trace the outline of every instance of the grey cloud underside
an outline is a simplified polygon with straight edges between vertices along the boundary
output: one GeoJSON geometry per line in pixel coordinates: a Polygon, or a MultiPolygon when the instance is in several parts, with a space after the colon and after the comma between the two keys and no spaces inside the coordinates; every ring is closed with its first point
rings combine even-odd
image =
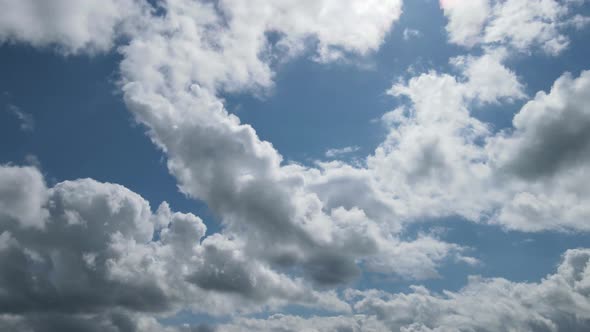
{"type": "MultiPolygon", "coordinates": [[[[299,268],[317,284],[332,285],[348,281],[359,274],[356,261],[381,251],[378,242],[385,242],[391,234],[365,215],[358,216],[367,227],[379,229],[371,234],[354,234],[350,224],[334,222],[332,211],[325,206],[316,193],[307,188],[307,173],[317,171],[294,165],[284,165],[282,158],[269,142],[261,141],[253,128],[227,112],[216,95],[220,87],[231,90],[269,87],[265,77],[254,72],[270,70],[269,64],[258,57],[250,58],[243,52],[236,55],[246,72],[232,72],[225,68],[205,73],[198,69],[209,67],[198,57],[211,53],[206,62],[223,61],[228,52],[234,52],[233,45],[244,41],[232,39],[235,34],[252,34],[262,37],[276,25],[275,17],[263,15],[268,25],[244,26],[249,19],[246,15],[252,10],[228,1],[215,9],[227,10],[233,20],[222,27],[217,27],[215,19],[200,17],[185,25],[186,14],[175,5],[168,6],[169,14],[159,24],[140,34],[121,51],[126,55],[121,67],[125,83],[123,88],[127,105],[141,123],[148,127],[151,138],[166,152],[170,172],[178,179],[180,188],[188,195],[206,202],[221,218],[227,231],[246,239],[245,249],[250,257],[257,257],[269,263],[288,268],[294,266],[299,268]],[[219,52],[212,52],[211,35],[221,36],[215,40],[229,41],[219,52]],[[170,68],[185,67],[183,74],[171,76],[170,68]],[[375,245],[355,248],[354,242],[373,242],[375,245]],[[344,247],[337,240],[351,237],[344,247]],[[181,47],[187,52],[174,52],[172,46],[181,47]],[[211,23],[215,28],[205,30],[211,23]],[[245,31],[233,31],[239,27],[245,31]],[[327,270],[324,265],[334,267],[327,270]]],[[[305,17],[313,21],[310,27],[288,22],[280,28],[284,42],[294,49],[305,47],[308,36],[315,34],[321,45],[337,45],[362,53],[371,49],[375,40],[381,40],[385,32],[381,15],[392,18],[396,17],[398,1],[390,1],[374,7],[358,6],[359,15],[377,15],[369,40],[342,40],[323,30],[315,31],[330,21],[324,17],[305,17]],[[388,9],[384,13],[377,9],[388,9]]],[[[283,10],[291,9],[297,17],[301,9],[293,4],[267,4],[262,7],[283,15],[283,10]]],[[[195,3],[186,6],[207,12],[208,7],[195,3]]],[[[332,1],[326,1],[325,10],[338,10],[332,1]]],[[[340,213],[353,215],[357,218],[355,211],[340,213]]],[[[218,287],[215,283],[206,287],[218,287]]],[[[349,30],[346,24],[342,29],[349,30]]]]}
{"type": "Polygon", "coordinates": [[[2,214],[2,231],[3,241],[1,259],[3,268],[1,272],[2,288],[0,307],[3,313],[23,314],[48,311],[65,313],[90,312],[112,306],[121,306],[142,311],[157,311],[166,309],[171,301],[154,280],[118,280],[110,277],[109,265],[122,254],[113,249],[110,242],[115,234],[130,241],[147,242],[151,236],[150,213],[149,207],[143,199],[121,187],[113,185],[101,185],[89,179],[76,182],[65,182],[51,189],[48,194],[47,215],[41,228],[25,227],[16,219],[2,214]]]}
{"type": "Polygon", "coordinates": [[[122,318],[139,314],[169,314],[179,309],[194,306],[194,310],[211,313],[252,310],[284,302],[323,307],[339,311],[348,310],[348,306],[331,293],[315,292],[300,280],[276,273],[266,265],[243,255],[240,245],[218,233],[203,239],[206,228],[200,219],[194,215],[174,212],[164,203],[153,214],[148,203],[138,195],[119,185],[98,182],[88,179],[62,182],[52,188],[46,189],[42,177],[36,169],[28,167],[1,166],[0,171],[0,186],[4,197],[10,196],[23,203],[28,201],[32,211],[37,211],[36,224],[30,224],[30,220],[14,216],[14,212],[4,208],[0,213],[0,264],[0,312],[2,324],[31,324],[33,330],[38,331],[37,324],[45,325],[48,330],[58,329],[60,325],[96,324],[115,331],[122,318]],[[157,231],[160,240],[153,240],[157,231]]]}
{"type": "Polygon", "coordinates": [[[236,318],[232,322],[215,326],[202,325],[191,327],[164,327],[155,321],[144,316],[115,312],[85,315],[36,314],[24,320],[20,317],[4,317],[0,322],[2,328],[17,328],[22,331],[76,331],[168,331],[172,332],[195,331],[296,331],[309,330],[325,332],[356,331],[491,331],[507,330],[528,331],[586,331],[590,325],[590,252],[586,249],[575,249],[566,251],[555,273],[536,283],[515,283],[501,278],[491,279],[472,277],[467,286],[457,292],[432,293],[422,287],[416,286],[407,294],[392,294],[376,290],[366,291],[346,290],[346,296],[354,308],[354,315],[322,316],[305,318],[287,315],[274,315],[266,319],[236,318]]]}
{"type": "Polygon", "coordinates": [[[317,331],[483,331],[586,331],[590,326],[590,290],[588,281],[590,277],[590,252],[586,249],[573,249],[565,253],[556,273],[550,275],[538,283],[515,283],[501,278],[491,279],[472,277],[467,286],[457,292],[445,292],[441,294],[434,294],[422,287],[416,286],[408,294],[391,294],[381,291],[362,291],[348,290],[346,296],[353,302],[356,315],[348,316],[331,316],[306,318],[284,315],[276,315],[266,319],[238,319],[233,323],[219,326],[219,331],[247,331],[251,330],[264,331],[298,331],[309,329],[317,331]]]}
{"type": "Polygon", "coordinates": [[[513,172],[519,176],[530,179],[555,175],[561,171],[581,166],[588,163],[588,156],[590,156],[590,110],[588,106],[590,102],[590,72],[585,71],[575,81],[571,74],[566,74],[556,81],[550,95],[541,92],[530,102],[525,106],[514,120],[515,132],[505,143],[507,147],[512,145],[512,159],[504,166],[508,172],[513,172]]]}

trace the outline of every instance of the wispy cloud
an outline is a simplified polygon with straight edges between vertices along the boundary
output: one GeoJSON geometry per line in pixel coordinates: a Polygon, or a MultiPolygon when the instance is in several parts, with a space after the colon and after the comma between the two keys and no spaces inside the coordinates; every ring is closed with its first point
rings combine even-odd
{"type": "Polygon", "coordinates": [[[337,157],[343,155],[352,153],[357,151],[361,148],[358,146],[348,146],[343,148],[329,149],[326,151],[325,156],[331,158],[337,157]]]}
{"type": "Polygon", "coordinates": [[[6,108],[8,112],[12,114],[18,118],[20,122],[20,129],[23,131],[28,132],[32,132],[34,129],[35,124],[34,119],[32,115],[23,111],[18,107],[12,104],[8,104],[6,108]]]}
{"type": "Polygon", "coordinates": [[[407,41],[408,40],[412,38],[422,37],[422,33],[419,30],[407,28],[405,28],[403,32],[403,39],[407,41]]]}

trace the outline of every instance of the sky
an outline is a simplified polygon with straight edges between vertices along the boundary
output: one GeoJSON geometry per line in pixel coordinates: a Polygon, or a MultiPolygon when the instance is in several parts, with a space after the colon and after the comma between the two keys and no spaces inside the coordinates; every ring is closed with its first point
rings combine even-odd
{"type": "Polygon", "coordinates": [[[0,185],[0,331],[177,331],[586,331],[590,329],[590,165],[590,5],[586,0],[317,0],[302,1],[180,0],[0,0],[0,185]]]}

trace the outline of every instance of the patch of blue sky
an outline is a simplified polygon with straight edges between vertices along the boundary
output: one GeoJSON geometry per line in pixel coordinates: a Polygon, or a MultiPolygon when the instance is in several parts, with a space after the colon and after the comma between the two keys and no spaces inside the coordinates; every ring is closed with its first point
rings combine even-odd
{"type": "Polygon", "coordinates": [[[63,57],[48,51],[40,51],[26,46],[2,45],[0,49],[0,90],[3,94],[3,110],[9,105],[15,105],[32,116],[35,121],[35,130],[27,133],[20,130],[18,119],[8,112],[0,112],[0,163],[24,164],[28,155],[34,155],[38,159],[50,185],[66,180],[82,178],[92,178],[98,181],[120,184],[139,194],[149,201],[154,211],[162,201],[168,201],[174,210],[195,213],[207,222],[209,234],[220,228],[205,205],[188,198],[178,190],[175,179],[168,173],[164,156],[148,138],[143,127],[135,124],[131,114],[126,108],[116,86],[120,57],[115,53],[90,57],[84,56],[63,57]]]}

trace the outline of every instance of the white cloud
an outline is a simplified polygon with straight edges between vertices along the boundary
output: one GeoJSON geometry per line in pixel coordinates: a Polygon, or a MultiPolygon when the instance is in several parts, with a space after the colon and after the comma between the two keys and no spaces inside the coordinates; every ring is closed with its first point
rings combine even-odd
{"type": "MultiPolygon", "coordinates": [[[[524,51],[537,46],[556,54],[568,44],[556,26],[568,12],[552,0],[533,1],[528,7],[518,0],[498,1],[487,7],[485,2],[443,1],[451,41],[462,45],[485,45],[483,55],[452,58],[457,75],[429,72],[395,84],[387,93],[410,102],[382,117],[389,133],[362,168],[341,162],[321,163],[312,168],[286,163],[270,143],[259,139],[254,129],[224,109],[221,93],[249,90],[258,93],[272,87],[275,64],[310,50],[318,61],[334,61],[350,53],[363,56],[377,49],[401,12],[401,1],[306,1],[262,2],[165,0],[160,16],[147,14],[138,2],[77,3],[71,7],[24,2],[0,18],[0,40],[23,41],[36,46],[56,46],[64,53],[107,51],[122,32],[130,41],[121,47],[121,85],[128,108],[167,158],[167,165],[183,193],[205,202],[223,223],[223,232],[205,237],[206,227],[196,215],[174,212],[164,203],[154,214],[144,199],[120,185],[97,182],[89,179],[63,182],[49,189],[35,168],[0,167],[0,246],[5,268],[0,273],[13,283],[0,283],[0,324],[22,329],[50,323],[89,324],[116,331],[122,323],[158,331],[158,323],[144,315],[165,315],[182,308],[216,314],[247,313],[294,304],[346,312],[351,308],[333,291],[316,290],[346,284],[359,276],[361,269],[413,279],[436,278],[438,265],[450,258],[472,264],[477,259],[464,256],[464,248],[426,233],[403,241],[404,224],[427,217],[461,216],[474,221],[491,221],[516,230],[533,231],[549,229],[585,230],[587,191],[578,180],[588,172],[582,164],[588,151],[584,135],[588,73],[559,79],[550,94],[539,94],[514,118],[515,131],[497,134],[469,112],[474,105],[525,99],[524,88],[515,73],[503,64],[511,48],[524,51]],[[50,6],[54,15],[39,17],[38,6],[50,6]],[[539,150],[537,142],[560,149],[539,150]]],[[[563,276],[564,271],[586,269],[585,251],[569,252],[558,273],[537,284],[516,284],[502,279],[474,280],[461,292],[436,295],[417,287],[412,294],[353,293],[363,298],[354,305],[360,316],[313,320],[318,329],[332,330],[347,326],[358,329],[430,330],[438,326],[469,327],[472,307],[490,316],[482,324],[506,323],[515,328],[543,326],[552,329],[587,308],[586,275],[572,281],[563,276]],[[560,302],[553,312],[539,304],[546,293],[563,293],[577,301],[560,302]],[[505,307],[484,308],[474,293],[504,302],[505,307]],[[423,312],[426,303],[437,310],[423,312]]],[[[282,323],[302,330],[308,320],[278,315],[275,322],[245,319],[236,323],[265,330],[282,323]]]]}
{"type": "Polygon", "coordinates": [[[44,206],[47,200],[46,186],[43,177],[33,168],[29,167],[17,168],[0,166],[0,217],[4,218],[8,218],[15,221],[23,227],[35,227],[40,228],[44,227],[48,213],[44,206]]]}
{"type": "Polygon", "coordinates": [[[382,120],[391,129],[388,137],[367,160],[369,177],[375,177],[374,183],[379,183],[372,192],[383,192],[380,196],[397,198],[387,203],[395,212],[398,219],[407,220],[458,215],[473,221],[484,221],[499,224],[506,228],[524,231],[556,230],[561,231],[587,231],[589,193],[580,181],[588,171],[586,166],[588,153],[587,134],[589,75],[583,71],[575,80],[568,73],[558,79],[549,93],[540,92],[515,115],[513,129],[495,134],[468,111],[479,103],[498,103],[525,98],[523,87],[514,73],[501,65],[505,51],[496,48],[479,57],[468,56],[452,59],[452,63],[461,71],[458,78],[448,75],[431,72],[394,85],[389,93],[410,98],[411,104],[397,109],[385,115],[382,120]]]}
{"type": "Polygon", "coordinates": [[[408,40],[414,38],[416,38],[422,36],[422,34],[419,30],[415,29],[405,28],[403,32],[403,38],[404,40],[408,40]]]}
{"type": "Polygon", "coordinates": [[[556,55],[563,51],[569,44],[569,39],[563,34],[562,29],[572,19],[571,8],[578,4],[574,1],[536,0],[480,0],[474,1],[452,0],[441,0],[441,6],[449,21],[446,28],[451,42],[460,45],[471,47],[477,45],[504,45],[521,52],[529,52],[535,48],[540,48],[547,54],[556,55]]]}
{"type": "Polygon", "coordinates": [[[449,34],[450,41],[457,44],[468,46],[472,46],[479,42],[479,36],[483,27],[491,12],[490,0],[475,0],[471,1],[453,0],[440,0],[441,7],[449,20],[446,29],[449,34]]]}
{"type": "Polygon", "coordinates": [[[514,72],[502,65],[507,53],[503,48],[489,49],[481,57],[463,56],[451,59],[451,63],[460,71],[457,77],[433,72],[422,74],[407,81],[394,84],[388,92],[397,97],[407,97],[411,103],[384,115],[383,121],[390,130],[388,137],[367,160],[368,170],[366,178],[374,177],[371,193],[382,192],[379,196],[397,199],[383,200],[395,214],[396,218],[406,221],[425,218],[459,215],[470,220],[497,223],[507,228],[525,231],[558,230],[563,231],[585,231],[588,214],[588,192],[578,181],[588,172],[586,165],[588,150],[587,137],[588,101],[586,97],[590,88],[587,71],[574,80],[568,73],[558,79],[549,93],[540,92],[517,113],[514,119],[514,129],[494,134],[488,126],[472,116],[469,110],[483,103],[503,103],[525,98],[524,87],[514,72]]]}
{"type": "MultiPolygon", "coordinates": [[[[248,256],[241,239],[218,234],[204,237],[206,228],[201,219],[193,215],[174,212],[164,202],[153,215],[148,203],[140,196],[119,185],[98,182],[88,179],[61,182],[49,189],[42,186],[42,177],[36,169],[28,167],[1,166],[1,172],[0,258],[3,268],[0,272],[0,312],[34,323],[37,312],[56,320],[74,319],[70,314],[94,314],[109,315],[111,310],[142,314],[170,314],[182,308],[213,314],[251,312],[293,304],[322,308],[346,313],[350,307],[332,291],[316,291],[303,278],[294,278],[274,270],[269,265],[255,257],[248,256]],[[26,227],[34,221],[43,223],[43,227],[26,227]],[[44,211],[33,217],[29,211],[44,211]]],[[[7,318],[0,321],[6,324],[7,318]]]]}
{"type": "Polygon", "coordinates": [[[471,96],[477,96],[468,81],[464,83],[458,82],[454,76],[429,72],[413,78],[406,83],[395,84],[389,92],[395,96],[406,97],[412,101],[410,105],[399,108],[384,116],[384,120],[389,129],[389,133],[386,139],[367,160],[369,170],[376,179],[380,189],[386,192],[388,196],[397,198],[396,211],[405,221],[417,218],[446,216],[459,214],[473,220],[479,220],[487,204],[485,179],[489,176],[490,168],[484,163],[485,155],[476,142],[490,134],[487,125],[470,116],[467,106],[471,96]]]}
{"type": "Polygon", "coordinates": [[[67,54],[106,52],[113,46],[115,40],[120,34],[131,27],[131,18],[137,19],[146,8],[145,4],[138,0],[85,0],[77,1],[59,0],[50,2],[34,0],[1,0],[0,5],[3,9],[0,15],[0,42],[26,42],[38,47],[55,47],[61,52],[67,54]]]}
{"type": "Polygon", "coordinates": [[[271,316],[267,319],[237,319],[230,323],[219,326],[218,331],[273,331],[277,329],[288,331],[471,331],[583,331],[590,327],[590,299],[589,295],[590,275],[590,251],[586,249],[574,249],[566,252],[556,272],[537,283],[519,283],[500,278],[471,277],[467,286],[457,292],[445,291],[441,294],[436,294],[420,286],[413,286],[411,292],[393,294],[376,290],[362,291],[348,290],[347,297],[354,305],[354,315],[301,318],[296,316],[282,315],[271,316]]]}
{"type": "Polygon", "coordinates": [[[71,326],[90,331],[133,331],[139,329],[143,331],[167,331],[171,332],[202,331],[236,332],[241,331],[312,331],[331,332],[354,331],[402,331],[406,332],[459,331],[585,331],[590,325],[590,249],[573,249],[565,252],[556,272],[537,282],[514,282],[501,278],[470,277],[467,286],[455,292],[445,291],[439,294],[432,292],[422,286],[412,286],[408,293],[390,293],[378,290],[346,290],[346,299],[352,304],[353,312],[347,314],[305,317],[281,314],[275,314],[265,318],[251,318],[235,317],[219,325],[207,325],[168,327],[162,326],[153,318],[146,315],[112,311],[107,314],[52,316],[37,314],[31,319],[26,320],[18,316],[0,316],[0,328],[17,328],[24,331],[44,326],[50,330],[71,326]]]}
{"type": "Polygon", "coordinates": [[[556,272],[537,282],[512,282],[502,278],[486,278],[475,276],[470,277],[467,286],[455,292],[447,291],[437,294],[421,286],[413,286],[408,293],[389,293],[377,290],[346,290],[346,297],[355,310],[351,313],[333,316],[312,316],[306,318],[292,315],[276,314],[266,318],[247,318],[237,317],[219,325],[164,327],[153,318],[145,315],[113,311],[105,314],[51,316],[35,313],[31,319],[7,315],[0,317],[0,328],[17,328],[24,331],[35,330],[41,326],[49,330],[74,326],[79,329],[94,331],[131,331],[139,329],[143,331],[213,331],[226,332],[249,331],[315,331],[330,332],[353,331],[431,331],[563,331],[586,331],[590,325],[590,249],[573,249],[565,252],[556,272]]]}
{"type": "Polygon", "coordinates": [[[493,160],[502,174],[509,174],[519,179],[516,185],[518,192],[500,212],[497,221],[510,228],[532,231],[547,229],[568,230],[589,230],[586,220],[590,215],[590,193],[580,180],[590,171],[587,165],[590,152],[590,111],[589,106],[590,72],[584,70],[577,79],[566,73],[556,80],[549,93],[540,92],[520,110],[513,120],[514,131],[503,133],[491,139],[487,145],[493,160]]]}
{"type": "Polygon", "coordinates": [[[573,78],[568,72],[556,80],[549,93],[539,92],[534,99],[525,104],[513,119],[514,131],[500,136],[492,142],[499,167],[506,168],[524,178],[535,178],[560,174],[561,169],[579,166],[583,166],[589,155],[590,139],[588,132],[590,128],[590,97],[588,93],[590,89],[590,71],[583,71],[578,78],[573,78]]]}
{"type": "MultiPolygon", "coordinates": [[[[290,240],[283,246],[264,237],[254,238],[249,234],[232,233],[230,227],[226,232],[205,237],[206,226],[195,215],[172,212],[165,202],[153,213],[145,199],[121,186],[87,179],[62,182],[49,189],[34,183],[44,183],[37,169],[5,166],[0,169],[6,180],[0,187],[7,189],[0,196],[0,204],[10,209],[3,208],[0,248],[0,257],[3,261],[0,306],[1,312],[10,312],[12,316],[0,318],[0,323],[18,326],[34,326],[38,324],[87,324],[106,327],[112,325],[111,315],[167,315],[181,308],[214,314],[244,313],[296,304],[342,312],[351,310],[333,291],[316,291],[308,281],[324,285],[338,284],[358,275],[357,259],[367,258],[369,269],[385,273],[396,273],[407,278],[426,278],[434,276],[438,262],[455,253],[460,253],[461,248],[440,241],[433,237],[422,237],[413,242],[404,242],[386,235],[379,225],[369,220],[361,210],[338,208],[331,211],[329,215],[333,223],[328,233],[322,232],[302,243],[290,240]],[[277,272],[276,267],[288,267],[294,263],[304,268],[304,279],[277,272]],[[251,248],[254,240],[264,241],[263,248],[275,244],[273,248],[278,256],[263,255],[251,248]],[[27,214],[7,204],[16,201],[29,211],[44,211],[25,219],[27,214]],[[27,222],[43,222],[44,228],[23,227],[27,222]],[[30,283],[20,284],[15,280],[34,280],[30,283]],[[18,273],[18,279],[7,278],[18,273]],[[85,298],[84,302],[76,301],[80,296],[85,298]],[[50,299],[52,314],[48,313],[50,299]],[[31,195],[34,189],[39,195],[31,195]],[[43,314],[31,314],[32,310],[43,314]]],[[[286,234],[276,233],[283,241],[286,234]]]]}
{"type": "Polygon", "coordinates": [[[257,1],[246,4],[233,0],[226,0],[221,2],[221,7],[233,18],[231,27],[238,31],[248,30],[257,35],[265,30],[275,30],[285,34],[284,45],[292,46],[303,42],[306,37],[316,37],[319,43],[318,52],[320,59],[328,59],[333,52],[345,51],[363,54],[377,49],[390,29],[393,22],[397,21],[401,13],[402,2],[398,0],[377,1],[373,0],[367,1],[347,0],[343,2],[335,0],[309,1],[289,1],[279,2],[257,1]],[[261,29],[253,32],[254,28],[261,29]]]}
{"type": "Polygon", "coordinates": [[[244,89],[267,88],[272,85],[273,63],[284,61],[315,46],[314,57],[323,62],[340,59],[348,53],[366,55],[377,49],[401,14],[401,0],[371,1],[348,0],[344,3],[336,0],[270,2],[261,0],[245,3],[233,0],[224,0],[215,5],[208,1],[175,0],[162,2],[165,12],[164,17],[151,17],[141,29],[137,30],[130,45],[124,48],[123,53],[127,56],[122,66],[130,80],[141,80],[145,85],[149,80],[156,79],[153,84],[167,84],[169,88],[186,90],[193,82],[213,92],[244,89]],[[270,43],[268,33],[276,36],[274,43],[270,43]]]}
{"type": "Polygon", "coordinates": [[[333,158],[352,153],[356,152],[361,148],[358,146],[348,146],[346,147],[340,148],[328,149],[325,154],[325,156],[329,158],[333,158]]]}
{"type": "Polygon", "coordinates": [[[15,105],[10,104],[7,106],[7,110],[11,113],[16,117],[17,117],[20,122],[20,129],[26,132],[29,132],[34,130],[35,121],[32,115],[23,111],[15,105]]]}
{"type": "MultiPolygon", "coordinates": [[[[330,209],[306,183],[316,175],[318,170],[284,164],[281,156],[269,142],[261,141],[252,127],[241,123],[237,117],[228,113],[217,96],[218,92],[269,87],[272,83],[272,62],[260,54],[272,58],[277,50],[268,45],[265,33],[272,31],[279,32],[279,44],[288,43],[288,53],[305,46],[307,38],[317,38],[319,57],[324,50],[338,49],[363,55],[376,48],[399,15],[400,1],[391,1],[375,3],[353,2],[347,7],[336,6],[333,1],[311,2],[264,3],[259,6],[246,6],[229,1],[220,3],[216,8],[206,3],[177,1],[168,3],[166,16],[154,21],[153,26],[137,34],[129,45],[122,48],[125,59],[121,65],[126,103],[138,121],[146,126],[152,139],[167,154],[169,171],[177,178],[181,190],[191,197],[205,201],[211,209],[221,217],[226,232],[244,241],[244,249],[249,257],[256,257],[272,265],[301,268],[304,275],[319,284],[332,285],[350,281],[359,275],[358,262],[389,248],[375,243],[393,242],[400,246],[394,226],[395,220],[380,219],[383,224],[371,219],[375,214],[335,205],[330,209]],[[372,231],[356,233],[351,225],[341,221],[350,216],[372,231]],[[219,10],[226,21],[220,21],[219,10]],[[367,243],[360,248],[356,243],[367,243]]],[[[423,274],[419,272],[404,274],[426,276],[446,256],[442,255],[426,255],[427,259],[415,262],[417,271],[422,266],[429,271],[423,274]]]]}
{"type": "Polygon", "coordinates": [[[361,297],[355,305],[355,310],[374,315],[386,322],[391,330],[413,327],[428,331],[454,331],[477,330],[491,331],[504,330],[532,331],[547,330],[565,330],[580,331],[586,329],[590,323],[588,312],[590,305],[590,299],[585,288],[589,277],[589,252],[586,248],[567,251],[556,273],[547,277],[538,283],[515,283],[501,278],[489,279],[478,277],[471,277],[467,286],[455,293],[446,291],[441,295],[433,294],[422,287],[415,287],[414,292],[406,295],[400,294],[391,295],[380,292],[352,292],[351,295],[361,297]]]}
{"type": "Polygon", "coordinates": [[[516,75],[516,73],[505,67],[503,63],[507,57],[507,51],[501,47],[494,49],[487,49],[483,55],[478,57],[470,56],[459,56],[451,59],[451,63],[456,67],[461,70],[462,75],[466,82],[464,86],[466,90],[465,95],[469,98],[477,101],[481,103],[498,103],[501,101],[511,101],[517,99],[524,99],[526,96],[524,92],[524,87],[516,75]]]}

